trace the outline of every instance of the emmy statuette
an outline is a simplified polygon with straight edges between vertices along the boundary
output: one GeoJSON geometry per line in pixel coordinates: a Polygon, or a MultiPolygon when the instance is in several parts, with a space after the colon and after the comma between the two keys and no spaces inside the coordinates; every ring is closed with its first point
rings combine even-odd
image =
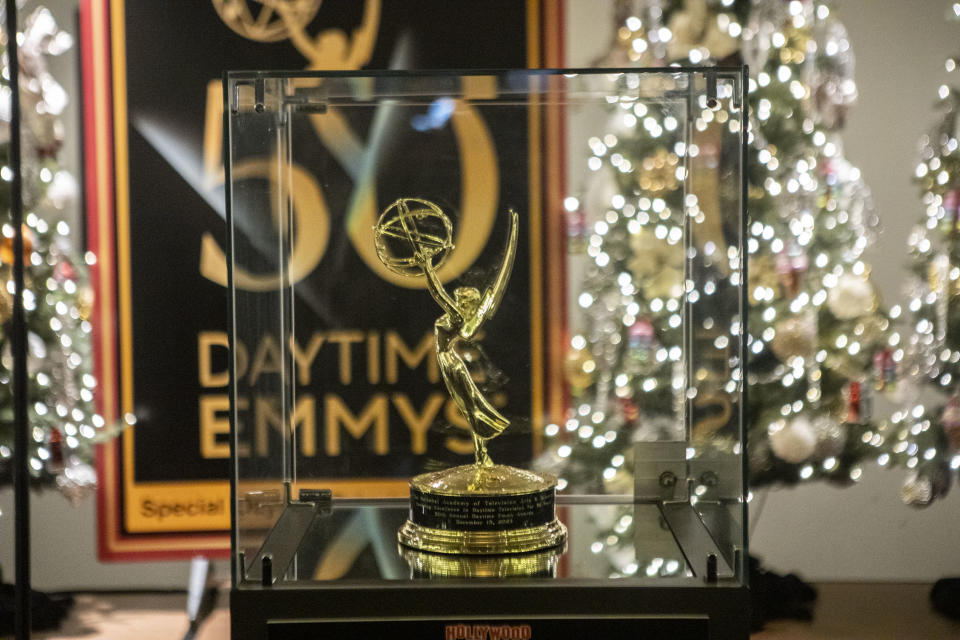
{"type": "Polygon", "coordinates": [[[510,211],[510,231],[506,249],[496,276],[482,292],[476,287],[458,286],[451,296],[444,288],[437,273],[453,246],[451,221],[436,204],[419,198],[401,198],[386,208],[374,229],[377,255],[387,268],[406,277],[425,277],[428,290],[444,312],[435,323],[435,343],[440,369],[446,388],[470,426],[475,448],[475,463],[415,476],[410,482],[410,510],[408,519],[398,533],[399,542],[406,547],[431,553],[477,555],[518,554],[559,547],[566,541],[566,529],[555,516],[555,477],[493,463],[486,448],[489,441],[502,433],[511,424],[479,390],[459,350],[472,344],[483,324],[496,313],[507,285],[517,247],[518,215],[510,211]]]}

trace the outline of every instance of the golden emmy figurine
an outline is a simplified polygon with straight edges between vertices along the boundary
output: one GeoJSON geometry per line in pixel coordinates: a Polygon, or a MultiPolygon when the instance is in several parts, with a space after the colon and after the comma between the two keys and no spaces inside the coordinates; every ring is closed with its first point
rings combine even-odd
{"type": "Polygon", "coordinates": [[[435,322],[436,353],[446,388],[471,427],[475,448],[475,463],[417,476],[411,480],[410,517],[398,534],[401,544],[424,551],[453,554],[491,554],[522,553],[559,546],[566,540],[566,528],[556,519],[554,505],[556,480],[549,476],[493,463],[487,451],[487,442],[501,433],[511,424],[479,390],[459,350],[470,345],[485,321],[496,313],[508,283],[517,247],[518,215],[510,211],[510,231],[506,249],[495,278],[482,292],[476,287],[458,286],[450,296],[436,273],[453,248],[451,221],[436,204],[419,198],[400,198],[383,212],[374,230],[378,257],[390,270],[409,277],[425,277],[428,289],[445,313],[435,322]]]}

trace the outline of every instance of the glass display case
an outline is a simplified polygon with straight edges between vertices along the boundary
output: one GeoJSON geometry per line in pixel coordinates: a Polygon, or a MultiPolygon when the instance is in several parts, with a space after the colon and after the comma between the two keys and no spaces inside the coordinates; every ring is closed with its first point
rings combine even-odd
{"type": "Polygon", "coordinates": [[[667,68],[654,70],[320,73],[229,72],[224,79],[229,246],[233,580],[232,631],[234,639],[322,637],[512,638],[575,637],[579,628],[597,637],[747,638],[746,501],[743,434],[745,141],[747,76],[742,68],[667,68]]]}

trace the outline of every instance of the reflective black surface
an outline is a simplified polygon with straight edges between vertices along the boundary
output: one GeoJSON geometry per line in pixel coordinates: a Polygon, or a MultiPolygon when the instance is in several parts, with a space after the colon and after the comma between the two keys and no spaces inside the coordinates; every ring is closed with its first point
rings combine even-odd
{"type": "MultiPolygon", "coordinates": [[[[560,497],[556,512],[569,531],[569,540],[564,548],[539,553],[508,556],[447,556],[412,552],[397,544],[397,531],[408,517],[406,500],[356,501],[335,501],[330,509],[319,510],[303,537],[290,568],[276,567],[280,583],[315,583],[443,578],[496,578],[531,577],[555,580],[691,577],[693,572],[658,505],[610,502],[598,503],[560,497]]],[[[259,540],[266,532],[250,531],[259,540]]]]}

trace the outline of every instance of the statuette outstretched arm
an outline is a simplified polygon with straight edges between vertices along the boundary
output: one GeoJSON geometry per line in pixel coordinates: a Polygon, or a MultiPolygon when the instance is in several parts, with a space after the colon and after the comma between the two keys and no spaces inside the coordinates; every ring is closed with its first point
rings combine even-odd
{"type": "Polygon", "coordinates": [[[428,289],[432,296],[450,317],[455,320],[459,321],[463,321],[463,315],[452,297],[445,290],[434,268],[430,265],[424,265],[424,272],[427,279],[428,289]]]}

